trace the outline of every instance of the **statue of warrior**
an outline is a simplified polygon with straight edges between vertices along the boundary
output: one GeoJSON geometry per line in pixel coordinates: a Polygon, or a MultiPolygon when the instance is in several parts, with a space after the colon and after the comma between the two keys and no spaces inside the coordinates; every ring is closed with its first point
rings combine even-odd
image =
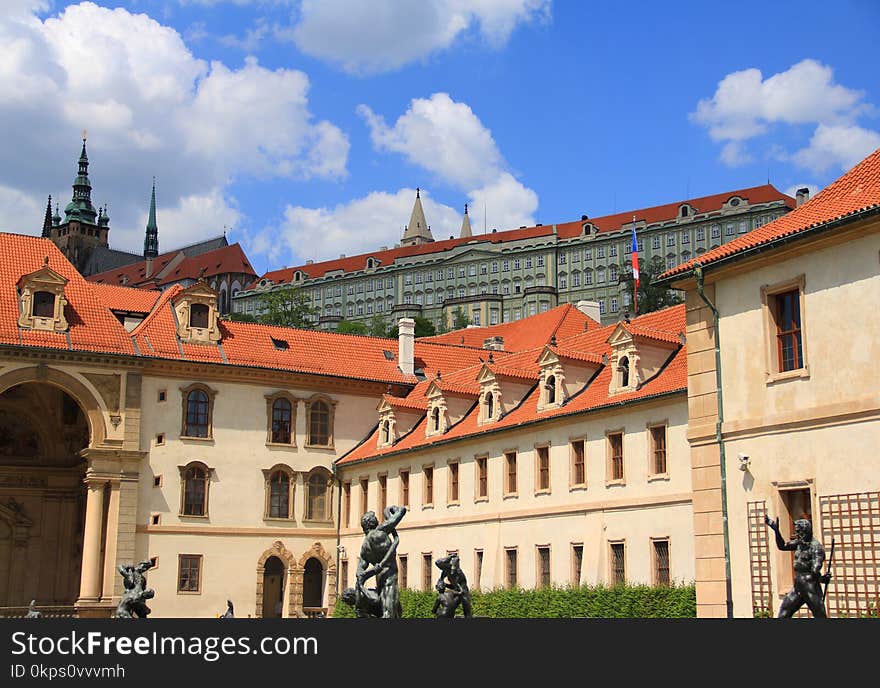
{"type": "Polygon", "coordinates": [[[153,598],[155,594],[154,590],[146,588],[147,581],[144,573],[154,566],[151,561],[147,560],[135,565],[118,565],[118,571],[123,576],[124,592],[116,611],[115,618],[146,618],[151,611],[144,601],[153,598]]]}
{"type": "Polygon", "coordinates": [[[765,515],[765,522],[774,532],[778,549],[784,551],[794,551],[794,587],[784,598],[779,609],[778,618],[790,618],[806,603],[814,618],[827,618],[821,583],[827,584],[831,577],[830,573],[822,574],[821,569],[825,559],[825,553],[823,547],[813,536],[812,526],[809,520],[803,519],[794,522],[795,538],[786,542],[780,533],[778,517],[775,521],[765,515]]]}
{"type": "Polygon", "coordinates": [[[380,524],[374,512],[368,511],[362,516],[361,523],[365,537],[361,547],[356,576],[357,585],[355,589],[356,609],[367,609],[372,605],[365,599],[368,595],[365,583],[370,577],[375,577],[376,583],[375,593],[378,597],[382,618],[399,618],[400,612],[398,581],[398,568],[396,554],[399,538],[396,528],[406,513],[406,508],[392,505],[385,508],[384,515],[385,521],[380,524]]]}
{"type": "Polygon", "coordinates": [[[464,617],[472,617],[470,594],[466,578],[460,566],[460,561],[457,554],[452,554],[437,560],[435,564],[441,571],[441,575],[435,586],[438,596],[434,603],[433,612],[436,618],[453,618],[459,605],[463,607],[464,617]]]}

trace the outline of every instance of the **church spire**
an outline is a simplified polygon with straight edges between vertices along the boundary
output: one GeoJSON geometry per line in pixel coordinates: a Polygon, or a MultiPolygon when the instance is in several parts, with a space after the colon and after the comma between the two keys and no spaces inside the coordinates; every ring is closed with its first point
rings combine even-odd
{"type": "Polygon", "coordinates": [[[46,208],[43,226],[42,231],[42,238],[49,238],[51,234],[52,222],[52,212],[51,203],[52,199],[49,194],[46,208]]]}
{"type": "Polygon", "coordinates": [[[414,204],[409,223],[406,227],[401,242],[402,246],[417,245],[430,242],[434,240],[426,220],[420,197],[420,190],[418,187],[414,204]]]}
{"type": "Polygon", "coordinates": [[[152,185],[151,197],[148,220],[146,227],[144,245],[144,258],[156,258],[158,255],[158,230],[156,218],[155,176],[152,185]]]}
{"type": "Polygon", "coordinates": [[[91,201],[91,192],[92,188],[88,176],[88,167],[89,163],[86,150],[86,132],[83,131],[82,139],[83,143],[80,157],[78,161],[78,173],[73,184],[73,196],[72,200],[65,209],[65,221],[78,220],[94,225],[97,213],[91,201]]]}
{"type": "Polygon", "coordinates": [[[467,202],[464,207],[464,214],[460,234],[460,238],[468,238],[473,236],[472,233],[471,226],[468,213],[468,207],[467,202]]]}

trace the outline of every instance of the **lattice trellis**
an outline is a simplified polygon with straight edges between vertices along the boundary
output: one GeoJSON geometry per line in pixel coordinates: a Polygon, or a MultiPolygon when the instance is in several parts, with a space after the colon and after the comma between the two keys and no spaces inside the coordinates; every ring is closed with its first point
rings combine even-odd
{"type": "Polygon", "coordinates": [[[773,615],[768,529],[764,520],[766,513],[766,501],[756,501],[747,503],[751,581],[753,612],[755,616],[773,615]]]}
{"type": "Polygon", "coordinates": [[[859,617],[863,615],[880,613],[880,492],[857,493],[823,496],[819,497],[823,529],[823,542],[826,552],[826,557],[830,557],[832,536],[835,541],[835,550],[832,572],[833,577],[828,589],[826,604],[829,616],[859,617]]]}

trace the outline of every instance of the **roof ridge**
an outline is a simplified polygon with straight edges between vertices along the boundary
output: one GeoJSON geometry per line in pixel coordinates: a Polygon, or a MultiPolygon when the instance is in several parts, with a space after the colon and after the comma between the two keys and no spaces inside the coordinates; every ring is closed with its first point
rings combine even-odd
{"type": "Polygon", "coordinates": [[[162,295],[157,299],[151,311],[147,315],[129,334],[132,339],[140,335],[155,318],[165,304],[171,301],[173,297],[180,293],[184,289],[176,284],[166,290],[162,291],[162,295]]]}

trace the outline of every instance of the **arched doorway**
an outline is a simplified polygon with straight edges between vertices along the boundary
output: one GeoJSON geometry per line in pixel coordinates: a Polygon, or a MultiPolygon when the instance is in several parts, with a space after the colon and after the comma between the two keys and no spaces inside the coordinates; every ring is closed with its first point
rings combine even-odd
{"type": "Polygon", "coordinates": [[[282,618],[285,581],[285,565],[277,556],[271,556],[266,561],[264,566],[263,583],[262,618],[282,618]]]}
{"type": "Polygon", "coordinates": [[[85,412],[71,395],[55,385],[43,382],[30,381],[13,385],[0,394],[0,607],[22,606],[35,599],[38,605],[71,606],[78,599],[82,561],[85,514],[85,461],[79,453],[89,445],[89,425],[85,412]]]}
{"type": "Polygon", "coordinates": [[[323,568],[321,563],[318,559],[311,557],[306,561],[303,574],[303,600],[302,607],[307,614],[309,609],[323,609],[323,568]]]}

